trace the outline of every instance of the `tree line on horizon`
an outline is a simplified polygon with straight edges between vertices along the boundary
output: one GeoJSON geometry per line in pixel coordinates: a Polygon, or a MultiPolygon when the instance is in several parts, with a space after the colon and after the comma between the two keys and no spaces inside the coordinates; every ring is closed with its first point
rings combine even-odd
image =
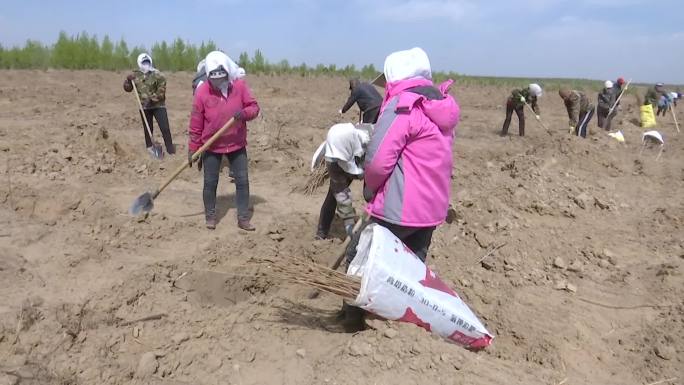
{"type": "MultiPolygon", "coordinates": [[[[57,40],[53,45],[47,45],[35,40],[27,40],[23,46],[5,47],[0,44],[0,69],[68,69],[72,70],[95,69],[114,71],[135,68],[137,56],[143,52],[148,52],[153,58],[154,66],[162,71],[187,71],[194,72],[199,61],[210,52],[218,49],[213,40],[195,45],[177,37],[171,44],[165,41],[154,43],[148,51],[145,46],[135,46],[130,49],[124,38],[114,42],[107,34],[101,40],[95,35],[89,35],[86,31],[70,37],[65,31],[60,33],[57,40]]],[[[292,65],[285,59],[278,62],[269,62],[260,49],[256,49],[251,57],[247,52],[241,52],[237,58],[237,63],[249,73],[258,74],[281,74],[298,73],[303,75],[312,74],[337,74],[347,76],[360,76],[370,79],[379,73],[371,63],[358,69],[353,65],[338,67],[334,64],[327,65],[319,64],[312,66],[306,64],[292,65]]]]}
{"type": "MultiPolygon", "coordinates": [[[[171,44],[164,41],[154,43],[149,50],[143,46],[134,46],[130,49],[124,38],[114,42],[107,34],[100,40],[97,36],[83,32],[71,36],[62,30],[54,44],[48,45],[36,40],[27,40],[23,46],[5,47],[0,43],[0,69],[33,69],[104,70],[111,71],[128,70],[137,66],[136,59],[140,53],[147,52],[152,56],[155,66],[162,71],[172,72],[177,71],[195,72],[198,62],[210,52],[219,49],[213,41],[202,42],[198,45],[187,42],[177,37],[171,44]]],[[[293,65],[286,59],[270,63],[259,48],[251,56],[246,52],[239,53],[237,63],[249,74],[297,74],[303,76],[332,75],[348,77],[357,77],[369,80],[381,73],[371,63],[358,69],[354,64],[343,66],[318,64],[311,66],[304,63],[293,65]]],[[[438,82],[450,78],[456,80],[459,85],[487,85],[521,87],[532,82],[540,82],[545,89],[557,89],[562,85],[580,88],[600,89],[602,82],[596,80],[580,79],[539,79],[485,76],[468,76],[451,72],[433,72],[433,79],[438,82]]]]}

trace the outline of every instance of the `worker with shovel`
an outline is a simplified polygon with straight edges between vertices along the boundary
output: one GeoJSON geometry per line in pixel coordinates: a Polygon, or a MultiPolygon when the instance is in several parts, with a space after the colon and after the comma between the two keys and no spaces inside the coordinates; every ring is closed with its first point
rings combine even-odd
{"type": "Polygon", "coordinates": [[[236,186],[235,203],[237,210],[237,224],[240,229],[247,231],[255,231],[254,226],[250,223],[249,202],[248,160],[246,148],[247,144],[247,122],[257,117],[259,113],[259,107],[244,79],[239,79],[239,67],[225,54],[219,51],[213,51],[206,56],[206,67],[207,81],[198,86],[194,97],[189,127],[189,145],[188,162],[191,167],[193,160],[193,155],[206,141],[232,118],[236,120],[232,127],[218,138],[202,155],[197,164],[199,170],[204,169],[204,181],[203,196],[206,224],[208,229],[215,229],[217,223],[216,208],[216,198],[221,162],[224,157],[228,158],[236,186]]]}
{"type": "Polygon", "coordinates": [[[604,87],[598,95],[598,102],[596,111],[598,122],[598,127],[602,128],[606,131],[610,131],[612,120],[615,114],[611,110],[616,101],[618,94],[615,93],[613,81],[608,80],[604,82],[604,87]]]}
{"type": "Polygon", "coordinates": [[[352,236],[352,232],[356,219],[356,213],[352,204],[352,195],[349,187],[354,180],[363,179],[363,161],[367,145],[370,141],[373,128],[372,124],[360,124],[343,123],[334,125],[329,129],[325,143],[324,156],[330,180],[328,192],[321,207],[316,238],[325,240],[329,234],[332,222],[336,213],[343,221],[347,236],[352,236]]]}
{"type": "Polygon", "coordinates": [[[345,113],[356,103],[361,111],[362,115],[362,122],[365,123],[375,124],[377,121],[382,101],[382,97],[375,87],[368,83],[362,82],[357,78],[349,79],[349,85],[350,95],[345,104],[339,112],[341,114],[345,113]]]}
{"type": "Polygon", "coordinates": [[[506,117],[502,129],[501,136],[507,136],[513,112],[515,111],[519,121],[519,136],[524,136],[525,130],[525,122],[524,109],[526,104],[530,105],[534,113],[537,120],[540,120],[540,112],[537,100],[542,94],[542,88],[537,84],[532,83],[526,88],[513,90],[507,101],[506,108],[506,117]]]}
{"type": "Polygon", "coordinates": [[[559,91],[559,95],[564,102],[569,118],[569,133],[586,138],[588,129],[588,125],[594,113],[594,106],[590,103],[588,98],[583,92],[566,88],[561,88],[559,91]]]}
{"type": "Polygon", "coordinates": [[[140,113],[143,123],[146,147],[151,154],[157,158],[161,157],[159,145],[155,145],[151,136],[153,132],[153,118],[157,120],[166,148],[167,154],[175,154],[175,147],[172,140],[165,103],[166,80],[162,73],[152,66],[152,58],[146,53],[142,53],[137,58],[138,68],[126,77],[123,87],[126,92],[137,91],[141,109],[140,113]]]}

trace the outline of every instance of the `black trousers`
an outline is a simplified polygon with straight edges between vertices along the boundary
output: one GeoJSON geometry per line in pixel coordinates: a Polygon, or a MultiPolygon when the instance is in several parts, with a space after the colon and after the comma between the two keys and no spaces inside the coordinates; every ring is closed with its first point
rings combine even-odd
{"type": "Polygon", "coordinates": [[[587,111],[580,111],[578,125],[575,129],[575,135],[579,135],[583,138],[586,138],[589,124],[594,114],[594,108],[592,107],[587,111]]]}
{"type": "Polygon", "coordinates": [[[609,109],[598,108],[596,113],[598,122],[597,123],[599,128],[602,128],[607,131],[611,131],[611,126],[612,120],[617,114],[616,109],[609,115],[609,109]]]}
{"type": "Polygon", "coordinates": [[[432,235],[436,227],[419,228],[402,226],[389,223],[373,217],[372,217],[355,233],[346,249],[345,253],[347,261],[351,262],[355,256],[360,236],[364,228],[370,224],[375,223],[388,229],[408,247],[421,261],[425,262],[431,242],[432,235]]]}
{"type": "MultiPolygon", "coordinates": [[[[168,120],[167,112],[165,107],[159,107],[157,108],[147,109],[143,110],[145,114],[144,119],[146,119],[151,132],[154,133],[153,118],[157,121],[165,144],[166,150],[168,154],[175,154],[175,148],[173,143],[168,120]]],[[[146,146],[148,148],[154,144],[148,133],[143,121],[143,128],[146,146]]],[[[143,119],[142,112],[141,114],[141,119],[143,119]]]]}
{"type": "Polygon", "coordinates": [[[363,112],[362,121],[364,123],[369,123],[374,124],[377,122],[379,115],[380,110],[380,106],[373,108],[367,110],[363,112]]]}
{"type": "Polygon", "coordinates": [[[524,136],[525,128],[525,122],[524,109],[522,106],[518,108],[514,108],[512,103],[508,102],[506,108],[506,117],[503,126],[502,131],[502,135],[507,135],[508,131],[510,125],[513,112],[515,111],[519,121],[519,136],[524,136]]]}

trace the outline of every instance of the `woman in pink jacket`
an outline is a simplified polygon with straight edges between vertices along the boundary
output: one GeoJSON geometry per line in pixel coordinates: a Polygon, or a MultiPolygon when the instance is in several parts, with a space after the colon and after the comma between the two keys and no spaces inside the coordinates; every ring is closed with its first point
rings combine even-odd
{"type": "Polygon", "coordinates": [[[225,156],[229,159],[230,171],[234,178],[236,187],[235,202],[237,209],[237,223],[239,228],[248,231],[256,230],[250,223],[249,202],[248,159],[246,150],[247,122],[257,117],[259,112],[259,107],[244,79],[238,79],[238,67],[228,56],[218,50],[208,54],[206,58],[206,71],[208,80],[198,87],[194,96],[189,129],[189,145],[188,162],[192,167],[192,154],[198,149],[232,117],[238,121],[211,145],[198,162],[198,170],[204,169],[204,179],[203,198],[205,209],[206,227],[213,230],[217,224],[216,209],[216,195],[222,158],[225,156]]]}
{"type": "MultiPolygon", "coordinates": [[[[453,81],[449,80],[437,86],[433,85],[429,60],[426,53],[419,47],[409,50],[392,53],[385,59],[384,74],[386,79],[385,94],[379,119],[375,127],[365,158],[364,197],[368,203],[366,209],[372,222],[382,225],[403,241],[421,260],[425,261],[434,229],[445,220],[449,204],[453,162],[452,147],[456,126],[459,120],[460,108],[448,90],[453,81]]],[[[348,249],[348,259],[353,259],[356,249],[355,245],[348,249]]]]}

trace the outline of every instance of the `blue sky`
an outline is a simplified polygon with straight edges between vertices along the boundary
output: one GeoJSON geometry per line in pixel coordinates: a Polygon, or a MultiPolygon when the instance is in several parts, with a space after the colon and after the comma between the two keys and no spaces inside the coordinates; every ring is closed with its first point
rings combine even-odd
{"type": "Polygon", "coordinates": [[[428,52],[434,69],[477,75],[541,77],[573,77],[611,79],[621,76],[639,81],[684,84],[684,0],[643,1],[639,0],[375,0],[217,0],[75,1],[0,0],[0,43],[6,46],[23,43],[28,37],[52,44],[61,29],[73,34],[84,31],[102,36],[107,34],[114,39],[124,37],[130,45],[152,46],[152,42],[180,37],[195,43],[212,39],[231,56],[260,48],[271,62],[286,58],[293,64],[374,64],[380,69],[386,55],[395,50],[419,46],[428,52]]]}

